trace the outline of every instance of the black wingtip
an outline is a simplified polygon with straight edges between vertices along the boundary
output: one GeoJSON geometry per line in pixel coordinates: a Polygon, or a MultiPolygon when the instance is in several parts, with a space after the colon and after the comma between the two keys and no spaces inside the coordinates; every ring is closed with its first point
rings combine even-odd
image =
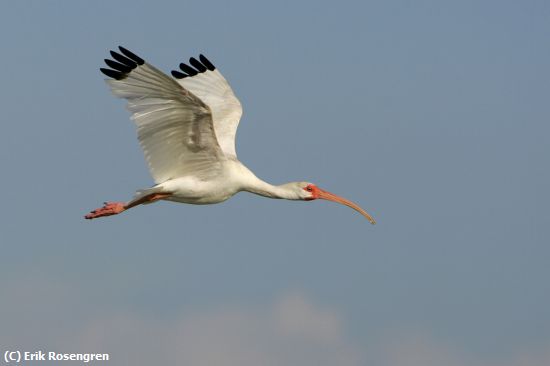
{"type": "Polygon", "coordinates": [[[189,60],[190,64],[198,70],[198,72],[202,73],[206,71],[207,69],[203,64],[196,59],[192,57],[189,60]]]}
{"type": "Polygon", "coordinates": [[[179,66],[181,70],[190,76],[194,76],[198,74],[197,70],[196,70],[189,66],[181,62],[179,66]]]}
{"type": "Polygon", "coordinates": [[[202,54],[200,54],[199,59],[202,63],[208,70],[213,71],[216,69],[214,65],[202,54]]]}
{"type": "Polygon", "coordinates": [[[133,69],[137,67],[137,63],[126,57],[114,51],[110,51],[111,56],[117,61],[133,69]]]}
{"type": "Polygon", "coordinates": [[[138,64],[138,65],[142,65],[146,62],[143,59],[136,55],[132,52],[128,50],[121,46],[119,46],[119,49],[122,54],[138,64]]]}
{"type": "Polygon", "coordinates": [[[190,76],[175,70],[172,70],[171,73],[174,78],[179,79],[181,79],[190,76]]]}
{"type": "Polygon", "coordinates": [[[125,65],[121,63],[116,62],[109,59],[104,59],[105,63],[111,68],[115,70],[125,74],[129,73],[132,69],[132,68],[125,65]]]}
{"type": "Polygon", "coordinates": [[[121,80],[125,78],[126,76],[126,74],[122,73],[121,72],[105,68],[100,68],[100,71],[107,76],[117,80],[121,80]]]}

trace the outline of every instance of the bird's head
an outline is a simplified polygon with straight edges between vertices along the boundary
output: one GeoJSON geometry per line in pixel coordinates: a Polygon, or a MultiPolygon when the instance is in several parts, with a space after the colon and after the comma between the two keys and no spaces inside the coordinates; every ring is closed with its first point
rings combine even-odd
{"type": "Polygon", "coordinates": [[[315,184],[307,182],[299,182],[294,184],[294,189],[298,196],[302,200],[309,201],[317,199],[322,199],[336,202],[345,205],[354,209],[360,213],[368,219],[372,225],[376,223],[373,217],[356,204],[344,198],[337,195],[324,190],[316,186],[315,184]]]}

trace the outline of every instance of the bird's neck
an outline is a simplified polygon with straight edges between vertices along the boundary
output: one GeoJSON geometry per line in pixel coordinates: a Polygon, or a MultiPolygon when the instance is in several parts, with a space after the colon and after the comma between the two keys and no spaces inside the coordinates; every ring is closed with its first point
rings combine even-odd
{"type": "Polygon", "coordinates": [[[295,200],[300,199],[289,183],[280,185],[273,185],[266,182],[257,177],[252,171],[247,168],[244,164],[237,162],[236,169],[239,173],[239,179],[241,186],[241,191],[247,191],[262,196],[270,198],[295,200]]]}
{"type": "Polygon", "coordinates": [[[266,182],[258,178],[252,185],[248,186],[245,190],[252,193],[266,197],[270,198],[279,199],[286,199],[293,200],[298,199],[295,193],[288,188],[285,184],[281,185],[273,185],[266,182]]]}
{"type": "Polygon", "coordinates": [[[243,186],[242,190],[250,192],[259,195],[270,198],[279,199],[286,199],[293,200],[300,199],[296,195],[290,188],[287,184],[279,185],[273,185],[266,182],[255,176],[252,172],[247,169],[249,173],[245,175],[247,175],[246,182],[243,186]]]}

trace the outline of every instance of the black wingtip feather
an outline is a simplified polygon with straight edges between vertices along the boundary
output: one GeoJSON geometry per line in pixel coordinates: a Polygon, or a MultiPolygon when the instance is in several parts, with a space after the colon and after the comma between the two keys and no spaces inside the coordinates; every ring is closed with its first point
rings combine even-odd
{"type": "Polygon", "coordinates": [[[189,66],[181,62],[179,66],[181,70],[190,76],[194,76],[198,74],[197,70],[196,70],[189,66]]]}
{"type": "Polygon", "coordinates": [[[133,69],[137,67],[137,63],[126,57],[121,55],[118,53],[114,51],[110,51],[111,56],[117,61],[133,69]]]}
{"type": "Polygon", "coordinates": [[[146,62],[144,60],[130,51],[121,46],[119,46],[119,49],[122,54],[138,64],[138,65],[142,65],[146,62]]]}
{"type": "Polygon", "coordinates": [[[126,74],[113,70],[104,68],[100,68],[100,71],[107,76],[117,80],[121,80],[125,78],[126,76],[126,74]]]}
{"type": "Polygon", "coordinates": [[[208,70],[213,71],[215,70],[215,66],[202,54],[200,54],[199,59],[202,63],[208,70]]]}
{"type": "Polygon", "coordinates": [[[133,69],[121,63],[116,62],[109,59],[104,59],[105,63],[111,68],[115,70],[125,74],[129,73],[129,72],[133,69]]]}
{"type": "Polygon", "coordinates": [[[203,64],[194,58],[192,56],[189,61],[193,67],[194,67],[201,73],[205,72],[207,69],[203,64]]]}
{"type": "Polygon", "coordinates": [[[171,73],[174,78],[179,79],[181,79],[190,76],[175,70],[172,70],[171,73]]]}

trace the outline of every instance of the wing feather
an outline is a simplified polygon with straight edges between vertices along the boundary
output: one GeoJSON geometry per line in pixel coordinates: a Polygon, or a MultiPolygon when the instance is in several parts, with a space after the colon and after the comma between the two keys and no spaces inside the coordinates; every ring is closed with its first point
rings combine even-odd
{"type": "Polygon", "coordinates": [[[106,75],[115,78],[106,80],[114,95],[128,100],[127,108],[132,114],[131,118],[137,126],[138,137],[151,173],[156,183],[161,183],[180,176],[193,175],[199,178],[206,178],[218,173],[221,168],[221,161],[225,158],[216,138],[211,108],[189,90],[183,87],[170,77],[125,49],[120,48],[124,56],[112,51],[113,58],[124,61],[125,55],[133,60],[124,64],[132,70],[126,73],[125,69],[116,71],[107,69],[101,69],[106,75]]]}
{"type": "Polygon", "coordinates": [[[189,59],[191,64],[195,69],[188,65],[181,63],[179,68],[186,73],[182,73],[173,70],[172,75],[178,79],[178,83],[184,88],[194,94],[210,107],[212,114],[213,123],[216,136],[221,149],[227,157],[236,157],[235,142],[237,128],[242,114],[242,107],[229,84],[223,76],[205,56],[199,55],[200,62],[194,58],[189,59]]]}

